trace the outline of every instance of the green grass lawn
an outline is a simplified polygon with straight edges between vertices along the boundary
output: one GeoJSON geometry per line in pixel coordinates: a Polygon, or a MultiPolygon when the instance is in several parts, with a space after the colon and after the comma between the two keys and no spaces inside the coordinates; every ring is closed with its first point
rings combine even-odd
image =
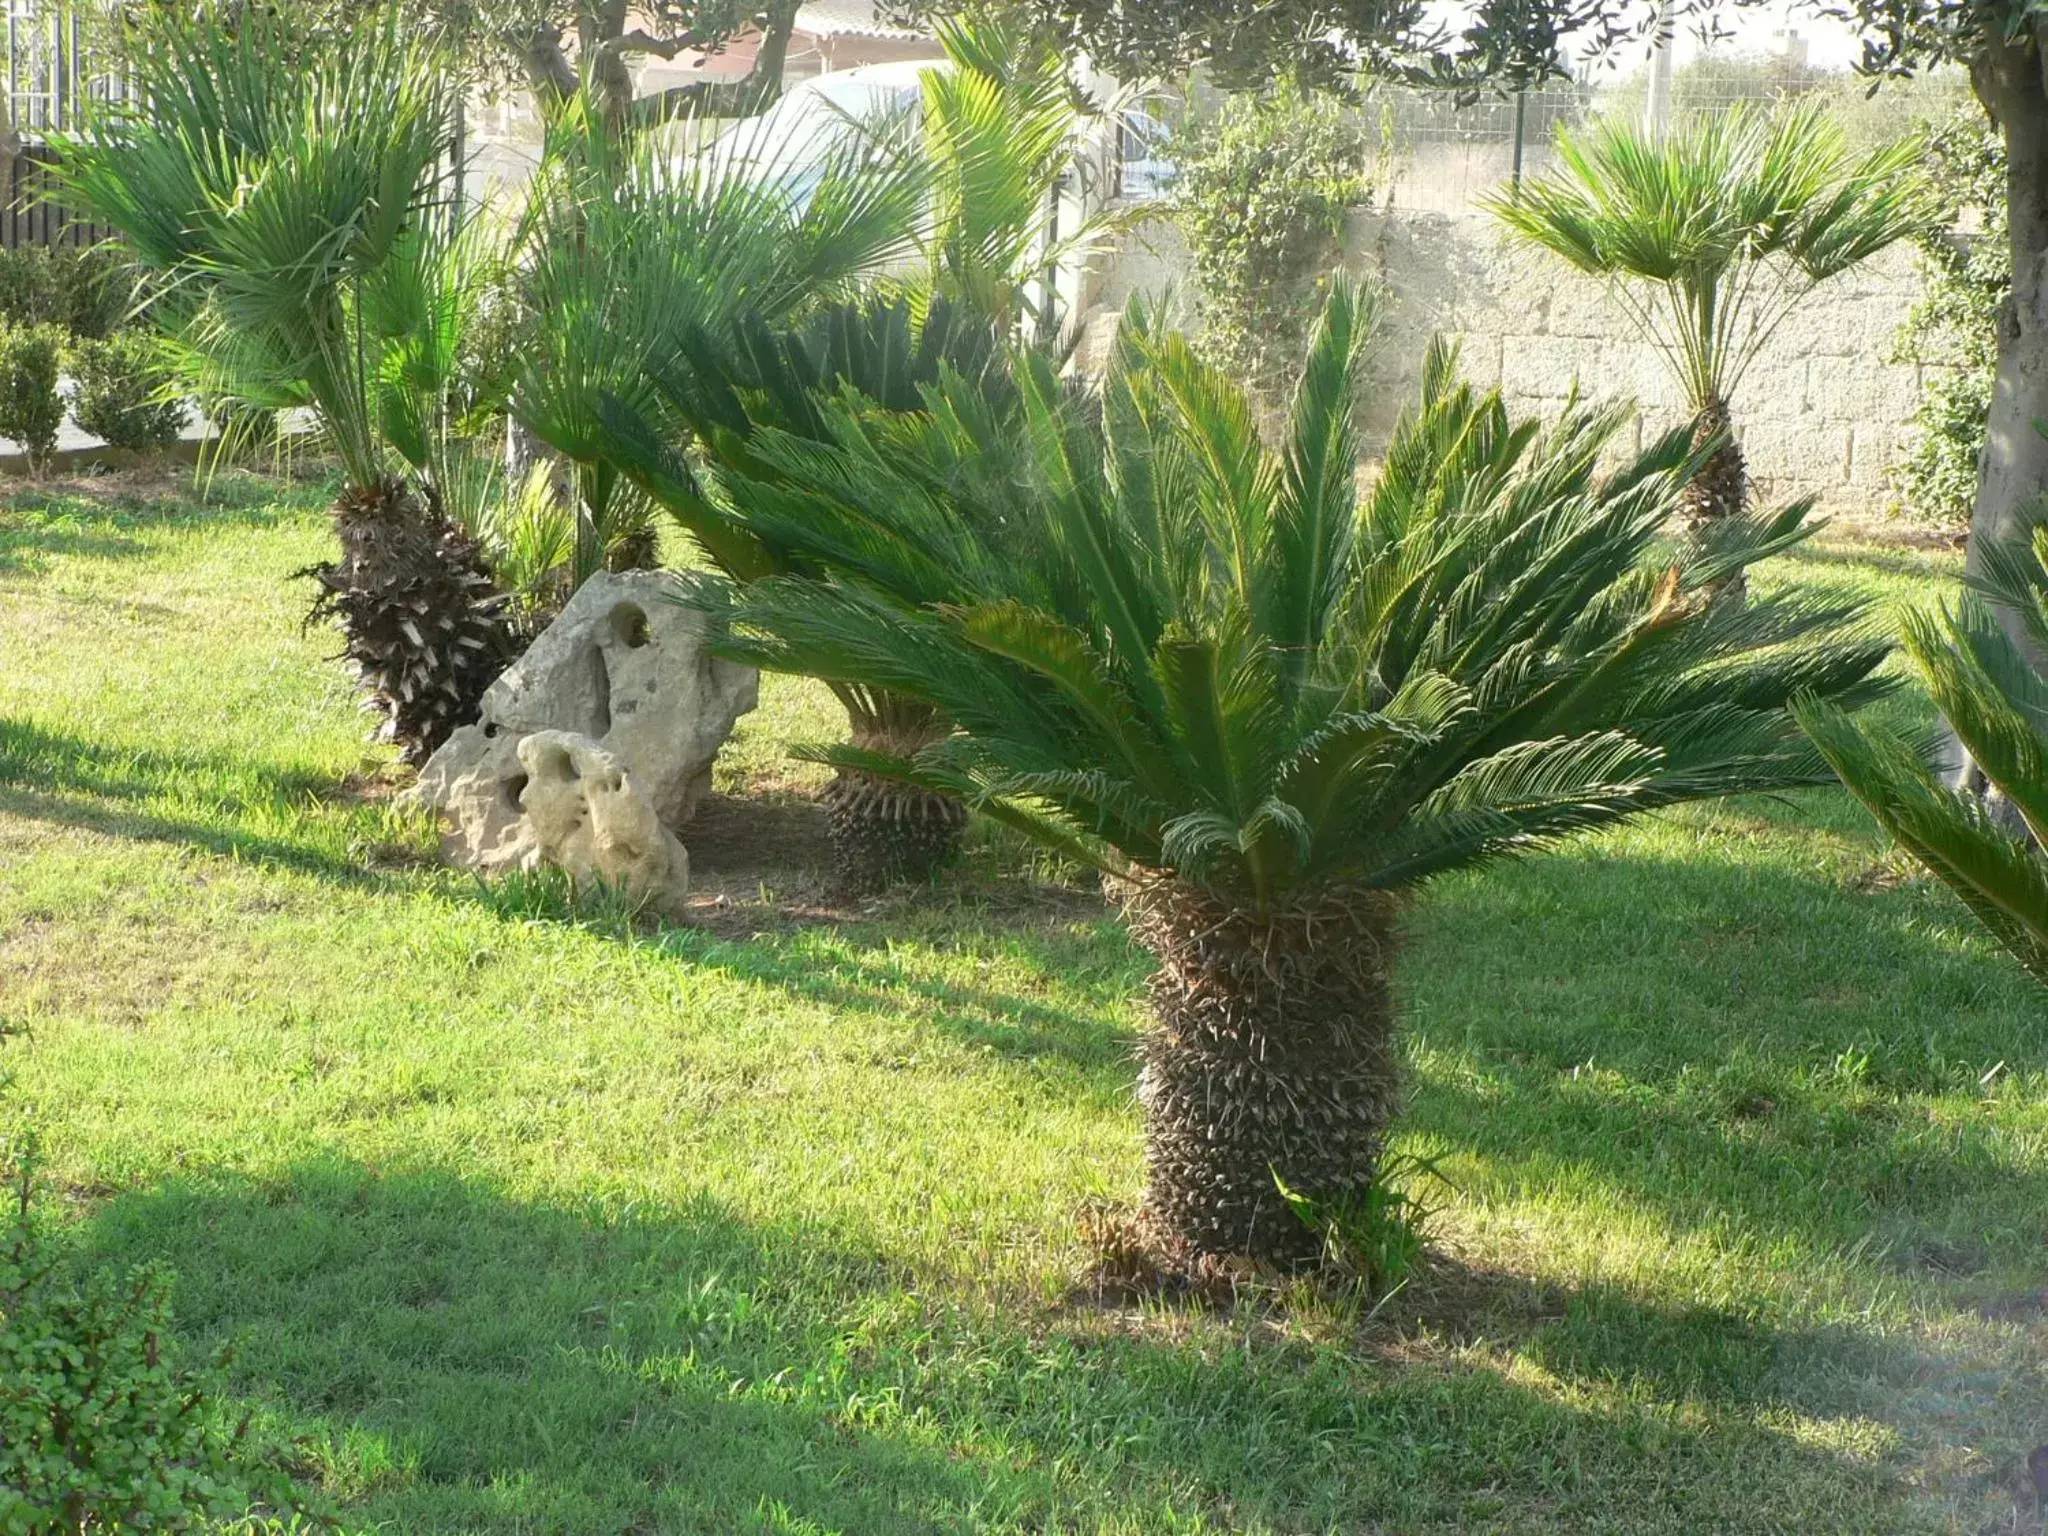
{"type": "MultiPolygon", "coordinates": [[[[1891,854],[1841,793],[1700,808],[1432,890],[1416,914],[1404,977],[1413,1092],[1400,1143],[1449,1175],[1434,1273],[1376,1314],[1324,1297],[1111,1306],[1088,1294],[1079,1210],[1136,1196],[1142,1171],[1130,1052],[1145,965],[1095,896],[990,837],[936,890],[845,910],[813,897],[815,816],[781,743],[835,730],[825,695],[773,679],[720,772],[726,796],[692,855],[711,888],[700,927],[644,931],[531,882],[496,891],[426,862],[434,834],[390,797],[392,776],[288,573],[325,553],[320,493],[230,476],[204,509],[179,496],[18,494],[0,510],[0,1019],[30,1030],[7,1054],[48,1151],[52,1192],[85,1255],[171,1262],[188,1359],[231,1343],[230,1393],[304,1447],[310,1474],[355,1524],[398,1532],[2012,1531],[2034,1518],[2022,1464],[2048,1426],[2048,1038],[2041,999],[1946,895],[1891,854]]],[[[1908,597],[1953,578],[1949,557],[1840,544],[1779,564],[1767,576],[1908,597]]]]}

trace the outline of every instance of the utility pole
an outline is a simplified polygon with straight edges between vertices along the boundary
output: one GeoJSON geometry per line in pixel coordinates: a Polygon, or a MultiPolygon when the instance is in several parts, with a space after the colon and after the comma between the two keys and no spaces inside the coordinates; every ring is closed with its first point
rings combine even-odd
{"type": "Polygon", "coordinates": [[[1672,74],[1672,40],[1670,11],[1667,3],[1660,3],[1652,35],[1653,47],[1650,59],[1644,128],[1651,140],[1662,142],[1670,127],[1672,74]]]}

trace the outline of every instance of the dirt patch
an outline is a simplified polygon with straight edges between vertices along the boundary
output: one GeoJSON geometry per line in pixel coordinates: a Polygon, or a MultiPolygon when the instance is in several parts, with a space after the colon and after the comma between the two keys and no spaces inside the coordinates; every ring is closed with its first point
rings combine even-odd
{"type": "Polygon", "coordinates": [[[1960,552],[1967,546],[1967,530],[1927,528],[1896,522],[1870,522],[1836,518],[1828,523],[1825,538],[1829,544],[1843,544],[1938,552],[1960,552]]]}

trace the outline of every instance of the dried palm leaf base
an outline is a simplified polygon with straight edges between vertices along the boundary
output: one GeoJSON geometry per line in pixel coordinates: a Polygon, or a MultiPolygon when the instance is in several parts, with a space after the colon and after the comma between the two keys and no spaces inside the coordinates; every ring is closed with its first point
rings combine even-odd
{"type": "Polygon", "coordinates": [[[1144,1208],[1173,1266],[1193,1273],[1212,1261],[1241,1259],[1285,1270],[1313,1267],[1324,1255],[1324,1240],[1283,1197],[1281,1185],[1316,1207],[1342,1212],[1366,1200],[1401,1098],[1389,980],[1400,902],[1380,890],[1333,893],[1260,917],[1233,909],[1211,894],[1167,877],[1123,889],[1133,936],[1160,961],[1148,987],[1156,1022],[1141,1041],[1140,1097],[1147,1119],[1148,1186],[1144,1208]]]}
{"type": "Polygon", "coordinates": [[[344,639],[342,658],[353,667],[372,709],[383,718],[378,737],[395,742],[408,763],[423,763],[456,727],[475,719],[483,693],[510,660],[514,642],[503,612],[506,598],[496,589],[474,540],[427,498],[394,477],[345,491],[334,507],[341,557],[301,571],[319,586],[307,623],[337,621],[344,639]]]}
{"type": "Polygon", "coordinates": [[[891,781],[858,770],[840,769],[824,795],[838,880],[849,893],[865,894],[899,883],[926,880],[956,858],[968,818],[965,806],[955,797],[891,781]]]}

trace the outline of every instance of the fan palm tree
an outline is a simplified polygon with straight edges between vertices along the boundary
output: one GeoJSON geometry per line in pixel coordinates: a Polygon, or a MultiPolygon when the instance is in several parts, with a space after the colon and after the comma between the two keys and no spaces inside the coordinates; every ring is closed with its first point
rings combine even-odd
{"type": "MultiPolygon", "coordinates": [[[[620,142],[588,107],[568,114],[551,129],[548,157],[529,195],[526,303],[540,320],[512,388],[513,416],[570,464],[575,482],[578,582],[604,564],[652,562],[650,509],[604,454],[599,435],[607,400],[651,416],[661,405],[649,385],[653,363],[672,355],[688,334],[727,335],[742,314],[781,318],[853,289],[855,282],[909,256],[915,248],[914,226],[928,183],[923,164],[902,151],[902,124],[876,123],[871,134],[849,134],[802,185],[759,174],[771,158],[753,143],[764,123],[743,124],[712,153],[675,156],[660,136],[642,135],[620,142]]],[[[662,431],[686,440],[691,425],[660,418],[662,431]]]]}
{"type": "Polygon", "coordinates": [[[137,262],[157,275],[161,292],[152,309],[196,394],[271,408],[309,407],[342,465],[347,485],[334,506],[342,559],[313,569],[321,589],[314,612],[340,617],[349,656],[406,757],[419,761],[467,717],[505,658],[507,639],[494,590],[473,540],[440,512],[432,471],[442,462],[464,293],[483,246],[457,231],[440,190],[453,145],[453,97],[435,60],[404,39],[395,17],[306,56],[265,12],[249,11],[231,28],[215,18],[152,13],[129,49],[131,95],[97,109],[80,135],[61,144],[62,173],[83,204],[118,231],[137,262]]]}
{"type": "Polygon", "coordinates": [[[1742,607],[1709,600],[1715,583],[1803,537],[1804,508],[1733,518],[1675,545],[1666,524],[1699,461],[1681,432],[1602,479],[1623,411],[1573,408],[1552,426],[1511,420],[1499,399],[1456,384],[1451,354],[1432,350],[1422,392],[1361,504],[1352,400],[1365,314],[1344,290],[1323,315],[1280,451],[1262,446],[1246,396],[1141,315],[1128,320],[1098,409],[1077,409],[1043,357],[1015,360],[1021,410],[989,412],[971,384],[942,382],[919,414],[878,411],[847,395],[821,404],[823,436],[757,432],[752,467],[722,472],[714,491],[732,524],[814,568],[740,584],[701,578],[690,600],[721,618],[726,653],[753,663],[924,701],[958,729],[911,756],[818,747],[822,761],[961,795],[983,812],[1106,874],[1157,964],[1143,1052],[1150,1218],[1172,1251],[1304,1262],[1320,1251],[1294,1200],[1337,1221],[1368,1198],[1399,1096],[1392,965],[1408,894],[1430,878],[1681,800],[1817,782],[1827,773],[1785,707],[1800,692],[1855,702],[1886,652],[1854,604],[1783,592],[1742,607]]]}
{"type": "MultiPolygon", "coordinates": [[[[514,411],[579,466],[585,503],[659,507],[678,519],[726,574],[742,581],[786,568],[788,552],[737,533],[700,494],[689,456],[740,464],[756,429],[816,430],[815,396],[851,386],[892,410],[911,411],[945,368],[968,373],[999,393],[999,337],[1029,325],[1043,334],[1055,323],[1044,297],[1031,296],[1049,266],[1102,233],[1100,218],[1060,236],[1047,230],[1050,205],[1075,168],[1083,109],[1056,50],[1009,23],[942,22],[950,67],[926,72],[916,116],[847,125],[818,175],[783,191],[773,173],[790,165],[773,120],[741,130],[689,163],[579,138],[561,162],[574,171],[536,268],[536,303],[550,330],[515,398],[514,411]],[[853,278],[865,280],[866,298],[847,294],[853,278]]],[[[837,773],[826,795],[839,881],[856,890],[925,876],[954,856],[967,818],[959,799],[846,768],[837,773]]],[[[911,753],[950,729],[926,704],[850,684],[837,690],[860,748],[911,753]]]]}
{"type": "Polygon", "coordinates": [[[1730,403],[1743,375],[1781,322],[1815,287],[1924,227],[1932,214],[1910,141],[1854,158],[1838,123],[1820,104],[1808,103],[1773,112],[1744,103],[1661,137],[1629,120],[1605,119],[1585,131],[1559,130],[1557,171],[1491,197],[1490,208],[1515,237],[1559,256],[1582,272],[1612,279],[1639,328],[1659,348],[1696,419],[1699,443],[1720,445],[1691,489],[1691,511],[1700,518],[1739,512],[1747,496],[1746,465],[1733,431],[1730,403]]]}
{"type": "Polygon", "coordinates": [[[2048,643],[2048,529],[2036,529],[2029,543],[1989,550],[1978,592],[1937,608],[1907,614],[1903,645],[1935,702],[1995,794],[1987,797],[1944,785],[1917,747],[1817,699],[1797,704],[1798,717],[1842,779],[1889,833],[1959,894],[1992,934],[2036,979],[2048,985],[2048,857],[2041,841],[2048,836],[2048,686],[1999,623],[1985,597],[2018,617],[2035,643],[2048,643]],[[1999,820],[2000,801],[2016,815],[2021,836],[1999,820]]]}

